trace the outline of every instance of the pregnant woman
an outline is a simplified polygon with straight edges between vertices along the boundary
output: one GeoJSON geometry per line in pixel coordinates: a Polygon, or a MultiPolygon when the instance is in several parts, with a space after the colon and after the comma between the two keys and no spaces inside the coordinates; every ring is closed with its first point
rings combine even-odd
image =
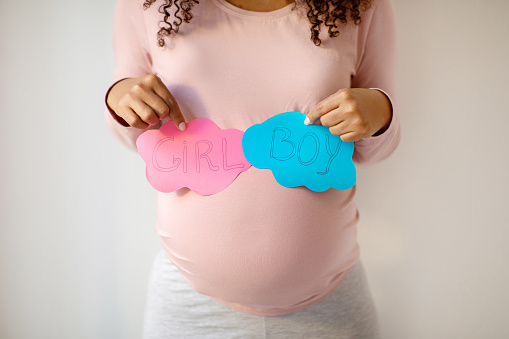
{"type": "MultiPolygon", "coordinates": [[[[106,96],[106,122],[113,134],[129,147],[136,148],[135,141],[140,134],[170,120],[183,132],[188,121],[198,118],[211,118],[220,128],[245,130],[281,112],[298,111],[307,114],[306,124],[323,124],[344,141],[356,143],[353,159],[356,164],[370,164],[384,159],[393,152],[399,141],[399,121],[391,102],[394,84],[395,22],[391,0],[205,0],[195,1],[117,0],[114,23],[115,79],[106,96]]],[[[279,185],[269,170],[250,168],[219,193],[204,197],[186,188],[170,193],[158,193],[156,229],[162,240],[162,251],[155,259],[149,285],[143,335],[148,338],[379,338],[376,313],[360,258],[356,227],[359,216],[354,199],[355,189],[314,192],[304,187],[289,188],[279,185]]]]}

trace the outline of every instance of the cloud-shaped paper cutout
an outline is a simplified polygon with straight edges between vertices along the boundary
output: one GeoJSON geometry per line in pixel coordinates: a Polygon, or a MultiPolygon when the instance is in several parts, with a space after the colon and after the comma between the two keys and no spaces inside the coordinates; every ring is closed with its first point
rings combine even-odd
{"type": "Polygon", "coordinates": [[[202,195],[210,195],[220,192],[230,185],[241,172],[245,171],[251,166],[244,156],[242,148],[242,131],[234,129],[221,130],[212,120],[202,118],[193,120],[187,123],[187,128],[183,132],[177,129],[172,121],[166,123],[158,130],[150,130],[140,135],[136,142],[138,150],[146,164],[146,176],[151,185],[159,191],[167,193],[186,187],[202,195]]]}
{"type": "Polygon", "coordinates": [[[343,142],[339,136],[332,135],[327,127],[315,125],[305,125],[304,121],[306,116],[299,112],[285,112],[270,118],[261,124],[256,124],[246,130],[242,141],[245,158],[255,167],[270,169],[278,183],[286,187],[304,186],[313,191],[322,192],[332,187],[341,190],[350,189],[356,182],[356,170],[352,158],[354,147],[353,143],[343,142]]]}

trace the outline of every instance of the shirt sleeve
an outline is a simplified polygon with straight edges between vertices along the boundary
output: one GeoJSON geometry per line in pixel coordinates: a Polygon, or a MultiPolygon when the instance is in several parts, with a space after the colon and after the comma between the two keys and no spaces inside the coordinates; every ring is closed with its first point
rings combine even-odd
{"type": "Polygon", "coordinates": [[[352,87],[361,88],[375,88],[380,89],[388,96],[392,106],[392,117],[389,127],[381,134],[355,142],[355,149],[353,157],[354,162],[358,164],[370,164],[385,159],[396,149],[400,139],[400,124],[394,98],[394,88],[396,45],[396,30],[394,10],[391,0],[374,0],[371,16],[362,17],[362,22],[358,31],[357,62],[356,72],[352,78],[352,87]]]}
{"type": "MultiPolygon", "coordinates": [[[[112,83],[115,83],[121,79],[139,77],[151,74],[152,64],[148,46],[147,35],[143,14],[143,2],[138,0],[117,0],[114,15],[113,38],[113,44],[115,56],[114,63],[114,77],[112,83]]],[[[105,116],[106,124],[114,136],[127,146],[136,150],[136,139],[144,130],[122,125],[119,119],[115,119],[109,109],[105,109],[105,116]]],[[[156,129],[159,125],[150,127],[156,129]]]]}

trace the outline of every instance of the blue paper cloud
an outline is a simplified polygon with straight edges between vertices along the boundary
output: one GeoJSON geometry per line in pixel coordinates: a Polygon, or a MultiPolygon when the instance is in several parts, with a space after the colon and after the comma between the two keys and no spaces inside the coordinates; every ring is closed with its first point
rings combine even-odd
{"type": "Polygon", "coordinates": [[[352,158],[355,144],[343,142],[339,136],[332,135],[327,127],[315,125],[305,125],[304,120],[306,116],[299,112],[285,112],[270,118],[261,124],[256,124],[245,131],[242,141],[242,145],[245,157],[254,167],[270,169],[278,183],[286,187],[304,186],[313,191],[322,192],[332,187],[341,190],[350,189],[356,182],[356,170],[352,158]]]}

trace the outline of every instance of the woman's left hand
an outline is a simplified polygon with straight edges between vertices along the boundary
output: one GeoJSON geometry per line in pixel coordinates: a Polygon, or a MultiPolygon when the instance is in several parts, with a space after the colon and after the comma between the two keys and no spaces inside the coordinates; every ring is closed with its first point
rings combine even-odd
{"type": "Polygon", "coordinates": [[[379,134],[383,133],[389,126],[392,116],[392,108],[389,99],[380,91],[374,89],[358,88],[345,88],[338,91],[316,105],[316,107],[308,114],[304,123],[309,124],[314,123],[318,118],[323,126],[329,127],[330,132],[334,135],[339,135],[344,142],[353,142],[379,134]]]}

